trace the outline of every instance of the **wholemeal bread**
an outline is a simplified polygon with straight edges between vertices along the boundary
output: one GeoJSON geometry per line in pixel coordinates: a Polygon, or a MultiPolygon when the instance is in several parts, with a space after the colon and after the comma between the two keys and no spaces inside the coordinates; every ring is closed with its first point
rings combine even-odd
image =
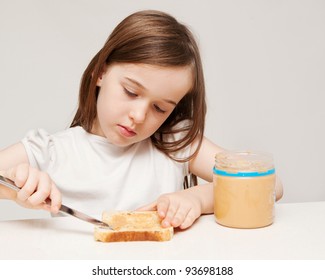
{"type": "Polygon", "coordinates": [[[112,229],[103,227],[95,227],[94,237],[96,241],[106,242],[141,241],[167,241],[171,239],[173,235],[173,227],[162,228],[161,223],[161,219],[158,215],[156,211],[135,211],[131,212],[127,211],[117,212],[112,213],[104,212],[103,215],[102,220],[108,224],[109,224],[112,229]]]}

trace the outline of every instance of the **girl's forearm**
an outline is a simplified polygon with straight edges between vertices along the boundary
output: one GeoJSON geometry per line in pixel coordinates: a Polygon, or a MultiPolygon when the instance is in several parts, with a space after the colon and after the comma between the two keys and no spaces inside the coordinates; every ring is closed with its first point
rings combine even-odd
{"type": "Polygon", "coordinates": [[[214,209],[213,206],[214,202],[213,193],[213,183],[205,183],[207,184],[198,185],[188,189],[188,191],[192,192],[199,200],[201,205],[201,214],[209,214],[213,213],[214,209]]]}

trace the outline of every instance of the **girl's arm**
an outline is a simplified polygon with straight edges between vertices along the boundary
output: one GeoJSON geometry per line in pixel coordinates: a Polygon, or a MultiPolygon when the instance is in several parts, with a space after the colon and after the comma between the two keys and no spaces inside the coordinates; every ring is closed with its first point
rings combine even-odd
{"type": "MultiPolygon", "coordinates": [[[[213,213],[213,205],[214,201],[213,196],[213,167],[215,163],[215,155],[225,150],[214,144],[206,138],[204,138],[199,151],[195,158],[189,163],[190,172],[208,182],[201,185],[196,186],[180,191],[173,193],[163,194],[154,202],[136,210],[157,210],[159,215],[163,219],[161,224],[165,227],[171,226],[183,229],[190,227],[200,215],[205,214],[213,213]]],[[[278,201],[282,196],[282,185],[280,180],[277,180],[276,185],[276,197],[278,201]]],[[[196,142],[192,147],[192,152],[193,152],[197,144],[196,142]]]]}
{"type": "MultiPolygon", "coordinates": [[[[212,182],[213,178],[213,169],[215,162],[215,155],[220,152],[225,151],[224,149],[216,145],[209,140],[205,137],[204,137],[200,148],[198,153],[195,158],[191,160],[189,166],[190,172],[194,174],[200,178],[208,182],[212,182]]],[[[192,146],[191,149],[191,153],[193,153],[195,148],[197,145],[196,141],[192,146]]]]}
{"type": "MultiPolygon", "coordinates": [[[[223,149],[215,145],[207,139],[205,137],[197,155],[189,164],[190,171],[194,174],[208,182],[204,184],[173,193],[163,194],[154,202],[136,210],[157,210],[160,217],[163,218],[162,225],[165,227],[171,226],[183,229],[190,227],[197,218],[202,214],[213,213],[213,202],[212,169],[214,165],[214,155],[218,152],[222,151],[223,149]]],[[[193,153],[197,143],[194,143],[191,148],[191,152],[193,153]]]]}
{"type": "Polygon", "coordinates": [[[21,188],[21,189],[18,193],[4,186],[0,185],[0,199],[9,199],[13,200],[22,206],[29,208],[42,209],[48,210],[57,213],[61,203],[61,195],[60,193],[51,179],[48,174],[30,166],[26,151],[22,143],[17,143],[1,151],[0,152],[0,173],[4,176],[14,181],[17,186],[21,188]],[[51,201],[51,206],[43,202],[49,198],[51,201]]]}
{"type": "Polygon", "coordinates": [[[0,151],[0,170],[5,170],[22,163],[24,163],[28,164],[29,162],[26,151],[22,143],[19,142],[7,148],[0,151]]]}

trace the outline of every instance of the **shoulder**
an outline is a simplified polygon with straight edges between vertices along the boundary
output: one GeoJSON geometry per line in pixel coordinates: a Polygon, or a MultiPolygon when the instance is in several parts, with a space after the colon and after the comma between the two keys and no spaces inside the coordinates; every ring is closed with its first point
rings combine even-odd
{"type": "Polygon", "coordinates": [[[82,137],[86,137],[87,133],[88,134],[82,127],[78,126],[74,127],[71,127],[61,131],[55,133],[50,136],[53,138],[59,139],[62,138],[67,138],[82,137]]]}
{"type": "Polygon", "coordinates": [[[36,129],[30,130],[21,141],[26,151],[30,164],[33,166],[41,167],[41,163],[51,162],[56,157],[59,152],[64,153],[71,150],[72,146],[74,146],[75,139],[82,138],[77,136],[83,133],[83,130],[80,126],[75,128],[69,128],[65,130],[58,132],[52,134],[45,130],[40,128],[36,129]]]}
{"type": "Polygon", "coordinates": [[[36,144],[42,146],[50,145],[54,140],[64,139],[78,137],[85,133],[87,133],[80,127],[72,127],[74,128],[70,128],[54,133],[50,133],[46,130],[41,128],[30,130],[25,136],[22,140],[23,145],[31,145],[36,144]]]}

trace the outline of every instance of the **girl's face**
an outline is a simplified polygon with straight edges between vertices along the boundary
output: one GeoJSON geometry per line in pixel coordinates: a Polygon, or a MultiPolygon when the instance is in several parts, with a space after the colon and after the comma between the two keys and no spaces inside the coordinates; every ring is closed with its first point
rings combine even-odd
{"type": "Polygon", "coordinates": [[[100,87],[97,102],[97,116],[91,131],[94,134],[101,136],[106,137],[110,143],[123,147],[143,140],[151,136],[163,123],[171,113],[177,104],[192,87],[192,72],[190,67],[161,67],[144,64],[134,64],[122,63],[109,65],[97,82],[97,86],[100,87]]]}

